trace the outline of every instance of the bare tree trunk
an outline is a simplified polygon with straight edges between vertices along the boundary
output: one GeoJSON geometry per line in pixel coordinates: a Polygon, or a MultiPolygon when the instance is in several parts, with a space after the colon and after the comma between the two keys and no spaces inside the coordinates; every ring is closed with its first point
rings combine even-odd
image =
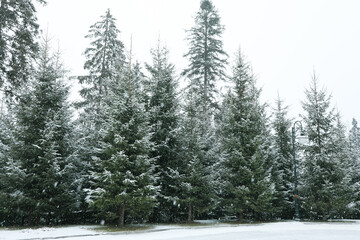
{"type": "Polygon", "coordinates": [[[192,223],[192,204],[190,201],[188,208],[188,223],[192,223]]]}
{"type": "Polygon", "coordinates": [[[325,210],[323,210],[323,215],[322,219],[323,221],[327,221],[327,215],[325,210]]]}
{"type": "Polygon", "coordinates": [[[28,225],[31,226],[33,225],[33,211],[31,208],[28,216],[28,225]]]}
{"type": "Polygon", "coordinates": [[[120,209],[120,215],[118,225],[121,229],[122,228],[124,227],[125,213],[125,206],[121,206],[120,209]]]}
{"type": "Polygon", "coordinates": [[[38,226],[40,223],[40,212],[37,212],[35,222],[35,226],[38,226]]]}
{"type": "Polygon", "coordinates": [[[243,212],[239,212],[238,215],[238,222],[243,222],[243,212]]]}

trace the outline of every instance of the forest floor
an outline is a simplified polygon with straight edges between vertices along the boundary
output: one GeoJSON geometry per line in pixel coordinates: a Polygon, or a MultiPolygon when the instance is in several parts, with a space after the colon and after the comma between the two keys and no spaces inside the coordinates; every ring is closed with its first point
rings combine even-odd
{"type": "Polygon", "coordinates": [[[271,240],[334,240],[360,240],[360,220],[356,221],[316,222],[298,222],[292,221],[254,224],[225,224],[221,223],[215,224],[176,225],[147,225],[133,228],[129,227],[119,231],[115,229],[102,226],[74,226],[52,227],[29,228],[23,229],[0,228],[0,240],[20,240],[24,239],[28,240],[43,239],[92,240],[100,239],[105,240],[121,239],[122,240],[186,240],[192,239],[201,240],[233,240],[237,239],[252,240],[258,239],[271,240]]]}

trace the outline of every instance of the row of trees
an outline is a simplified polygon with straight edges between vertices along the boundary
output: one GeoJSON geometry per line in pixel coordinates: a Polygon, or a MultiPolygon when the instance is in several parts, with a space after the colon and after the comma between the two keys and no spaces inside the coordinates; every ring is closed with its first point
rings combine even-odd
{"type": "MultiPolygon", "coordinates": [[[[77,77],[83,87],[80,92],[83,100],[74,104],[79,116],[74,120],[68,98],[69,89],[66,85],[66,75],[58,53],[51,51],[49,38],[44,38],[40,45],[36,42],[37,30],[35,11],[31,1],[2,1],[0,19],[0,43],[9,47],[0,48],[2,65],[0,76],[3,99],[0,130],[0,225],[27,225],[92,222],[103,220],[122,226],[127,222],[191,222],[195,218],[216,218],[228,215],[236,215],[239,221],[248,220],[293,219],[294,213],[294,186],[291,135],[292,120],[287,115],[288,109],[279,96],[275,107],[269,114],[269,107],[260,101],[261,90],[256,85],[256,80],[249,64],[240,51],[236,55],[231,74],[226,73],[228,57],[223,49],[221,37],[225,27],[221,25],[219,14],[210,0],[202,0],[195,18],[195,26],[188,31],[189,51],[184,55],[190,62],[181,75],[188,83],[187,87],[179,91],[175,67],[169,60],[168,50],[159,43],[151,50],[152,62],[145,64],[145,70],[124,51],[124,44],[118,39],[119,31],[109,10],[91,27],[87,36],[91,43],[85,51],[87,75],[77,77]],[[17,25],[15,29],[28,27],[29,36],[19,36],[7,26],[8,21],[17,25]],[[219,94],[215,85],[222,80],[231,82],[227,92],[219,94]],[[20,54],[24,55],[20,69],[13,61],[20,54]],[[32,14],[26,21],[16,12],[32,14]]],[[[331,106],[330,96],[321,89],[315,75],[311,84],[305,91],[303,122],[309,139],[306,145],[297,147],[300,213],[302,218],[320,219],[335,218],[358,218],[360,214],[360,131],[355,120],[348,135],[339,115],[331,106]]]]}

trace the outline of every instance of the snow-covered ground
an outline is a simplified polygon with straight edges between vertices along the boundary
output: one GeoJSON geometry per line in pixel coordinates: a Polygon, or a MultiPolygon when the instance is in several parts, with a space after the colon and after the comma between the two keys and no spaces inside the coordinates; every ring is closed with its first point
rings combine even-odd
{"type": "Polygon", "coordinates": [[[47,227],[35,229],[12,230],[0,229],[0,239],[12,240],[15,239],[56,239],[93,240],[97,239],[106,240],[118,239],[125,240],[184,240],[189,240],[193,239],[200,240],[233,240],[237,239],[242,240],[252,240],[256,239],[273,240],[335,240],[339,239],[344,240],[360,240],[360,221],[350,222],[309,223],[297,222],[284,222],[260,224],[252,224],[232,225],[220,224],[209,226],[190,227],[178,226],[157,226],[150,230],[131,232],[107,232],[95,231],[93,226],[77,226],[54,228],[47,228],[47,227]]]}

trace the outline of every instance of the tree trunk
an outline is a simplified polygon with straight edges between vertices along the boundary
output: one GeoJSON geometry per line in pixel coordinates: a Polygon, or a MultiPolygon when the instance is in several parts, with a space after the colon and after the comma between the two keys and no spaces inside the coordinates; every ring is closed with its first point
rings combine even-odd
{"type": "Polygon", "coordinates": [[[327,215],[325,210],[324,209],[322,219],[323,221],[327,221],[327,215]]]}
{"type": "Polygon", "coordinates": [[[40,222],[40,212],[37,212],[36,215],[35,222],[35,226],[39,226],[40,222]]]}
{"type": "Polygon", "coordinates": [[[120,209],[120,213],[119,211],[120,215],[118,225],[118,227],[122,228],[124,227],[125,213],[125,206],[121,206],[120,209]]]}
{"type": "Polygon", "coordinates": [[[30,209],[28,217],[28,224],[29,226],[33,226],[33,209],[30,209]]]}
{"type": "Polygon", "coordinates": [[[192,204],[190,201],[188,208],[188,223],[192,223],[192,204]]]}
{"type": "Polygon", "coordinates": [[[239,212],[238,215],[238,221],[239,223],[243,222],[243,212],[239,212]]]}

